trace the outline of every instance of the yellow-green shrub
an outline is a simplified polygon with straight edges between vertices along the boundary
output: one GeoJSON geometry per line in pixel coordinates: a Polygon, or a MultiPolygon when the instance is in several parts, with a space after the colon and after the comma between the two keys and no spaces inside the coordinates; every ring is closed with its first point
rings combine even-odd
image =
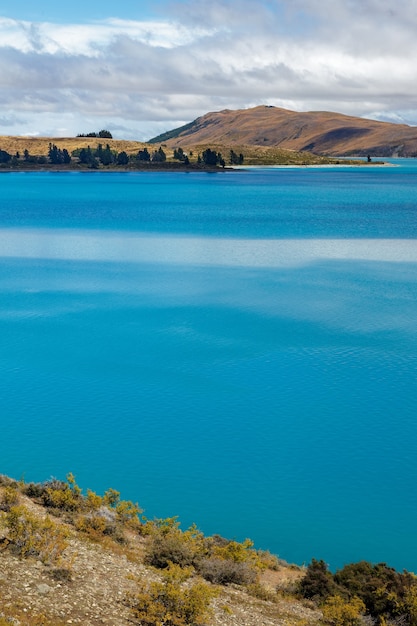
{"type": "Polygon", "coordinates": [[[323,618],[325,622],[334,626],[357,626],[360,622],[361,615],[365,614],[365,604],[355,595],[351,600],[345,601],[340,595],[333,595],[335,596],[330,596],[322,606],[323,618]]]}
{"type": "Polygon", "coordinates": [[[14,506],[10,510],[6,515],[5,524],[8,530],[8,539],[14,548],[23,557],[32,556],[39,558],[43,562],[49,564],[56,564],[60,562],[64,551],[68,545],[67,540],[68,534],[65,529],[59,526],[48,517],[42,520],[37,518],[24,506],[14,506]]]}
{"type": "Polygon", "coordinates": [[[155,522],[153,528],[145,557],[146,562],[151,565],[158,568],[166,568],[171,563],[186,567],[192,565],[206,553],[205,538],[195,525],[184,531],[179,528],[179,524],[175,518],[169,518],[166,520],[159,520],[155,522]]]}
{"type": "Polygon", "coordinates": [[[17,505],[19,499],[19,495],[16,484],[12,485],[9,485],[4,488],[0,496],[0,510],[9,511],[11,507],[17,505]]]}
{"type": "Polygon", "coordinates": [[[80,487],[75,483],[75,478],[71,472],[67,476],[67,482],[53,479],[45,483],[41,497],[44,505],[50,508],[67,511],[76,511],[81,509],[84,504],[84,500],[82,496],[80,487]]]}
{"type": "Polygon", "coordinates": [[[191,575],[191,568],[184,569],[177,565],[171,564],[163,573],[163,580],[159,582],[142,583],[137,592],[128,596],[128,602],[131,608],[133,617],[138,620],[144,626],[187,626],[191,624],[198,624],[208,616],[211,601],[217,594],[216,590],[202,582],[183,584],[191,575]]]}

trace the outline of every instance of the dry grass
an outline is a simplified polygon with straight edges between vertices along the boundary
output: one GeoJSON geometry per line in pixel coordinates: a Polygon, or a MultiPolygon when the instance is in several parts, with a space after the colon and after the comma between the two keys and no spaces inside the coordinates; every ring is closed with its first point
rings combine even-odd
{"type": "Polygon", "coordinates": [[[284,150],[305,151],[312,151],[317,154],[338,156],[354,154],[388,156],[398,154],[405,156],[417,154],[417,128],[405,125],[382,122],[327,112],[308,112],[300,113],[275,107],[259,106],[254,108],[235,111],[229,110],[209,113],[199,118],[176,138],[166,141],[168,146],[180,145],[185,148],[199,144],[221,144],[234,147],[244,145],[280,148],[284,150]]]}
{"type": "Polygon", "coordinates": [[[22,156],[26,148],[30,155],[37,156],[47,155],[50,143],[55,144],[60,150],[67,149],[70,154],[75,150],[89,147],[95,148],[100,144],[104,145],[109,144],[111,148],[119,152],[124,151],[129,154],[134,154],[147,145],[141,142],[120,140],[85,137],[69,138],[37,137],[5,136],[0,136],[0,149],[4,150],[13,155],[19,152],[22,156]]]}

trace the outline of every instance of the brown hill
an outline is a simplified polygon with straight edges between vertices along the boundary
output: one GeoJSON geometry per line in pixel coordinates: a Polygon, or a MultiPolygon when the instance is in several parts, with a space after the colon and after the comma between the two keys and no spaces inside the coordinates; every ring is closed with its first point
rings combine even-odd
{"type": "Polygon", "coordinates": [[[119,152],[125,151],[129,154],[133,154],[148,144],[141,142],[89,137],[54,138],[50,137],[3,136],[0,136],[0,149],[4,150],[13,155],[19,152],[22,156],[26,148],[32,156],[48,155],[49,143],[55,144],[60,149],[67,149],[70,153],[74,150],[85,148],[89,146],[93,149],[97,148],[98,144],[105,146],[109,144],[111,149],[119,152]]]}
{"type": "Polygon", "coordinates": [[[307,112],[301,113],[270,106],[258,106],[254,108],[241,110],[227,110],[209,113],[184,126],[151,139],[149,143],[164,143],[169,146],[180,146],[190,148],[199,144],[215,143],[230,146],[260,146],[299,151],[309,151],[319,155],[342,156],[417,156],[417,127],[377,121],[328,112],[307,112]]]}

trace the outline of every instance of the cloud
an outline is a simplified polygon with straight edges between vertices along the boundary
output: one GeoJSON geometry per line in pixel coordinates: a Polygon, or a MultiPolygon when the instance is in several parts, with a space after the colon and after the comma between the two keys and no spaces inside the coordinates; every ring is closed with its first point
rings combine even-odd
{"type": "MultiPolygon", "coordinates": [[[[302,110],[334,110],[351,114],[417,122],[417,69],[413,60],[417,54],[417,0],[403,0],[400,7],[385,0],[331,0],[264,0],[255,4],[249,0],[202,0],[198,1],[170,2],[164,19],[149,21],[124,20],[115,18],[82,24],[33,23],[0,18],[0,104],[6,120],[14,112],[44,123],[46,114],[65,117],[66,123],[55,126],[72,129],[83,121],[95,121],[95,127],[130,126],[132,135],[143,132],[143,139],[151,136],[153,129],[165,130],[186,122],[210,110],[241,108],[264,103],[302,110]]],[[[44,134],[44,125],[38,131],[44,134]]]]}

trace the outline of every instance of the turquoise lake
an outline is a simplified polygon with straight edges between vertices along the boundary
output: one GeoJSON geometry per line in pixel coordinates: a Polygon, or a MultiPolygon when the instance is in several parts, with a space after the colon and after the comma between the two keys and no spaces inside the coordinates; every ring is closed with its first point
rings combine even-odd
{"type": "Polygon", "coordinates": [[[417,163],[413,160],[399,160],[394,167],[283,168],[253,169],[220,173],[6,173],[0,175],[0,365],[1,473],[38,482],[73,472],[81,486],[101,493],[110,486],[121,491],[123,498],[136,500],[150,518],[178,515],[184,528],[194,522],[207,534],[216,533],[240,540],[250,536],[258,546],[299,565],[321,557],[334,569],[362,558],[417,572],[417,163]]]}

